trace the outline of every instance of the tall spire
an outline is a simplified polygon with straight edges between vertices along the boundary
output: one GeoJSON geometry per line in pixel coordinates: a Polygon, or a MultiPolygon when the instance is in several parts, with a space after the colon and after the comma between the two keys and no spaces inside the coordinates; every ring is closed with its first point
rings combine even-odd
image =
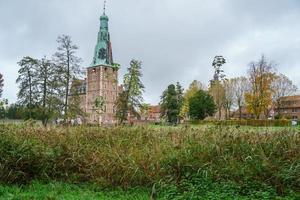
{"type": "Polygon", "coordinates": [[[106,0],[104,0],[103,14],[100,17],[100,31],[99,29],[97,43],[95,48],[93,60],[91,66],[95,66],[104,65],[113,66],[113,62],[112,49],[110,39],[110,35],[108,27],[108,23],[109,19],[107,15],[105,14],[106,10],[106,0]]]}
{"type": "Polygon", "coordinates": [[[106,0],[104,0],[103,13],[104,16],[106,13],[106,0]]]}

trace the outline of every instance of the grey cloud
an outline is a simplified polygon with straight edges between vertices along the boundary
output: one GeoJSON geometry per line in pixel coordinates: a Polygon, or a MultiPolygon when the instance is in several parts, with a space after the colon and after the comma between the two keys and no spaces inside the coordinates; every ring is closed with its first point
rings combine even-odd
{"type": "MultiPolygon", "coordinates": [[[[220,54],[224,55],[228,62],[224,68],[229,77],[246,74],[249,61],[257,60],[262,53],[279,64],[278,71],[286,74],[300,87],[300,74],[294,72],[299,71],[298,56],[300,52],[300,4],[298,0],[242,0],[150,0],[128,0],[124,1],[108,0],[107,13],[110,18],[110,29],[113,46],[114,60],[122,65],[120,73],[120,82],[131,58],[143,60],[143,77],[146,87],[145,100],[157,104],[162,91],[168,84],[180,81],[186,88],[193,79],[197,79],[207,84],[213,73],[211,63],[214,56],[220,54]]],[[[99,26],[99,17],[102,12],[102,1],[96,0],[83,1],[79,0],[54,0],[50,1],[32,0],[22,1],[12,0],[8,1],[0,0],[0,72],[5,74],[6,82],[4,95],[12,101],[16,100],[16,93],[17,87],[14,82],[17,76],[17,61],[27,55],[35,57],[50,56],[56,49],[56,37],[61,34],[69,34],[80,47],[78,54],[84,61],[83,65],[88,66],[91,60],[99,26]]]]}

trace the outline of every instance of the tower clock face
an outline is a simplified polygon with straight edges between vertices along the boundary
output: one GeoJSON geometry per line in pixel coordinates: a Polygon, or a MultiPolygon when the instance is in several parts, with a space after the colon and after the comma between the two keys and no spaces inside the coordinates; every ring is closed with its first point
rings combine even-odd
{"type": "Polygon", "coordinates": [[[98,57],[99,59],[104,60],[106,57],[106,49],[102,48],[98,51],[98,57]]]}

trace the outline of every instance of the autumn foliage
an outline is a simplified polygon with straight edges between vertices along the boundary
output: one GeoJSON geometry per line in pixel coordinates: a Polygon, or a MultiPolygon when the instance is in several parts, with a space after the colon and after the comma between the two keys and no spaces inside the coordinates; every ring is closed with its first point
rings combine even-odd
{"type": "Polygon", "coordinates": [[[275,73],[273,72],[274,68],[272,63],[268,63],[265,57],[263,55],[260,60],[257,62],[252,62],[250,65],[249,73],[250,89],[249,91],[245,93],[245,98],[246,104],[248,111],[254,115],[256,119],[260,119],[261,113],[268,117],[268,109],[272,104],[272,93],[273,95],[272,87],[272,83],[275,77],[275,73]]]}

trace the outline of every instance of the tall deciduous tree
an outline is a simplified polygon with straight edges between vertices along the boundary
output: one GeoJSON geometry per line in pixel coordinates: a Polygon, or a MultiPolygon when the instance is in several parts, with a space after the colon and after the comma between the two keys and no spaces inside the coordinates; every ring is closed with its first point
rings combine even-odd
{"type": "MultiPolygon", "coordinates": [[[[83,101],[83,98],[85,98],[84,90],[84,81],[78,79],[74,79],[72,82],[68,103],[68,117],[71,119],[76,119],[81,118],[83,121],[86,116],[85,110],[82,109],[81,105],[83,101]]],[[[100,106],[105,106],[104,104],[102,105],[99,104],[101,103],[97,101],[103,98],[102,97],[95,100],[98,100],[92,103],[94,103],[93,108],[93,111],[98,112],[100,112],[100,106]],[[98,107],[94,107],[95,105],[98,107]],[[99,110],[94,110],[97,109],[99,110]]]]}
{"type": "Polygon", "coordinates": [[[241,120],[242,116],[242,107],[246,106],[245,105],[245,94],[248,90],[249,92],[249,80],[245,77],[241,76],[243,77],[238,77],[233,79],[234,93],[234,103],[237,108],[238,108],[239,113],[239,117],[241,120]]]}
{"type": "Polygon", "coordinates": [[[3,90],[4,82],[3,76],[0,72],[0,97],[2,97],[3,90]]]}
{"type": "Polygon", "coordinates": [[[196,92],[196,94],[189,99],[189,114],[191,119],[198,120],[202,120],[209,116],[213,116],[215,112],[216,108],[213,97],[211,95],[206,92],[202,90],[200,90],[196,92]]]}
{"type": "Polygon", "coordinates": [[[215,71],[213,80],[211,82],[211,86],[210,91],[211,91],[218,109],[218,118],[220,121],[221,117],[221,114],[223,105],[224,95],[224,88],[221,83],[225,78],[224,70],[221,68],[226,62],[225,58],[222,56],[215,56],[214,60],[212,64],[213,67],[215,71]]]}
{"type": "Polygon", "coordinates": [[[64,35],[58,37],[57,41],[58,45],[57,51],[54,55],[53,57],[58,70],[59,75],[60,73],[60,79],[57,81],[60,83],[60,87],[61,91],[60,92],[61,98],[65,99],[64,100],[63,106],[64,112],[64,117],[65,121],[66,121],[69,115],[69,101],[68,103],[69,98],[71,83],[74,80],[79,78],[82,73],[82,71],[80,67],[81,59],[75,55],[78,49],[78,46],[74,44],[73,43],[70,36],[64,35]]]}
{"type": "Polygon", "coordinates": [[[263,55],[259,61],[250,63],[249,75],[250,87],[250,91],[245,94],[246,106],[247,104],[248,111],[254,115],[256,119],[259,119],[261,114],[264,114],[266,118],[268,115],[268,109],[272,102],[272,83],[274,79],[274,66],[270,61],[269,63],[263,55]]]}
{"type": "Polygon", "coordinates": [[[280,113],[280,106],[281,108],[280,98],[287,96],[294,95],[297,91],[297,86],[295,86],[291,80],[286,76],[282,74],[278,74],[277,76],[276,74],[272,83],[273,99],[273,100],[277,107],[277,109],[280,113]]]}
{"type": "Polygon", "coordinates": [[[222,109],[224,106],[225,94],[225,90],[224,86],[221,81],[212,81],[210,86],[209,89],[209,93],[212,97],[213,96],[217,109],[218,113],[217,111],[216,117],[220,120],[222,116],[222,109]]]}
{"type": "Polygon", "coordinates": [[[142,64],[140,61],[136,60],[132,60],[130,63],[130,67],[127,69],[127,73],[124,75],[123,90],[119,95],[116,104],[117,111],[116,115],[122,125],[127,119],[129,113],[134,115],[137,116],[139,115],[138,111],[142,104],[143,100],[142,94],[143,94],[145,88],[141,80],[142,75],[141,68],[142,64]]]}
{"type": "Polygon", "coordinates": [[[24,57],[18,64],[20,67],[19,72],[18,70],[19,75],[16,81],[19,85],[19,91],[18,95],[19,103],[27,107],[29,112],[29,118],[33,118],[32,117],[33,110],[38,101],[38,93],[37,80],[36,76],[37,70],[38,60],[30,57],[24,57]]]}
{"type": "Polygon", "coordinates": [[[45,58],[42,59],[38,61],[36,76],[39,95],[39,106],[41,110],[40,117],[42,121],[42,123],[46,126],[50,119],[57,115],[58,115],[58,110],[60,110],[59,105],[61,105],[61,101],[59,98],[58,90],[57,89],[59,85],[58,80],[59,75],[57,72],[55,65],[49,60],[45,58]]]}
{"type": "Polygon", "coordinates": [[[225,118],[228,119],[230,118],[230,114],[232,106],[233,106],[234,100],[234,80],[232,79],[227,79],[223,81],[224,93],[224,104],[223,104],[225,112],[225,118]]]}

